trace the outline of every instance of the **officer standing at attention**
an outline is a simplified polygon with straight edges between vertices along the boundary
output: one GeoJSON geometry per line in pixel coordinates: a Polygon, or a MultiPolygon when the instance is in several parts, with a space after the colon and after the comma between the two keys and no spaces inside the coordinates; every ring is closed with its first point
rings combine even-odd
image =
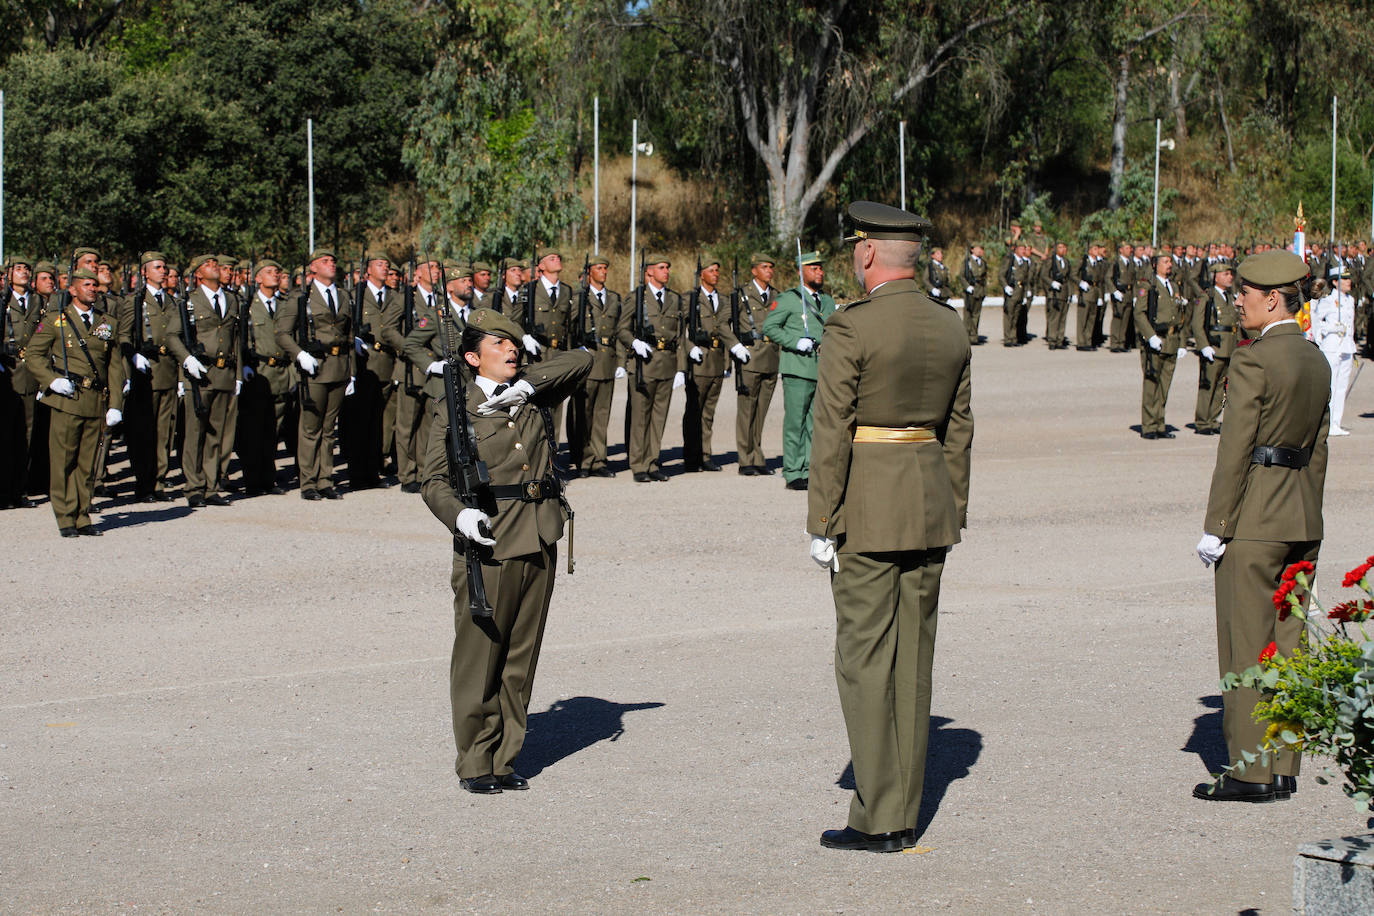
{"type": "Polygon", "coordinates": [[[982,307],[986,292],[986,284],[988,269],[983,245],[975,244],[971,248],[962,268],[961,273],[964,306],[963,317],[970,344],[979,345],[983,340],[978,331],[982,307]]]}
{"type": "Polygon", "coordinates": [[[44,399],[52,409],[49,433],[50,499],[61,536],[101,535],[90,519],[92,481],[102,424],[111,428],[122,421],[123,390],[126,374],[114,316],[96,308],[98,275],[88,268],[77,268],[70,277],[71,305],[58,313],[55,302],[36,329],[26,349],[25,364],[33,376],[51,396],[44,399]]]}
{"type": "Polygon", "coordinates": [[[745,390],[737,395],[737,416],[736,431],[738,462],[738,473],[745,476],[770,475],[775,472],[768,467],[762,448],[763,428],[776,385],[779,365],[779,350],[776,344],[767,340],[762,328],[776,294],[771,285],[774,269],[774,259],[768,255],[756,252],[751,257],[751,280],[745,286],[740,297],[740,314],[737,321],[740,342],[750,353],[741,370],[745,390]]]}
{"type": "Polygon", "coordinates": [[[296,375],[290,358],[278,343],[275,332],[277,312],[280,306],[277,294],[282,273],[280,266],[275,260],[265,259],[256,262],[251,280],[256,288],[246,305],[248,309],[246,353],[252,373],[243,384],[240,397],[237,451],[247,495],[252,496],[266,494],[281,495],[285,492],[276,482],[276,454],[278,441],[287,435],[294,441],[294,430],[289,426],[290,390],[296,375]]]}
{"type": "Polygon", "coordinates": [[[696,337],[689,341],[686,381],[687,398],[682,421],[684,470],[691,472],[701,471],[718,472],[722,469],[712,458],[712,441],[715,412],[725,377],[727,352],[732,350],[737,359],[742,353],[747,359],[748,353],[739,344],[730,327],[730,314],[718,291],[721,269],[720,260],[709,254],[700,268],[699,287],[696,291],[699,322],[696,337]]]}
{"type": "Polygon", "coordinates": [[[1232,284],[1234,274],[1232,262],[1223,258],[1212,265],[1212,287],[1205,292],[1199,306],[1193,313],[1193,336],[1199,348],[1200,361],[1198,398],[1195,413],[1195,433],[1201,435],[1219,435],[1228,367],[1236,346],[1238,331],[1232,284]]]}
{"type": "MultiPolygon", "coordinates": [[[[1291,251],[1270,251],[1247,258],[1238,268],[1242,289],[1236,306],[1241,325],[1254,340],[1234,353],[1229,370],[1228,402],[1210,489],[1203,536],[1196,549],[1205,566],[1215,564],[1215,595],[1220,675],[1247,670],[1271,641],[1280,655],[1291,656],[1303,632],[1304,622],[1293,614],[1281,621],[1271,599],[1287,566],[1304,561],[1314,565],[1308,576],[1312,582],[1323,532],[1322,505],[1328,453],[1330,367],[1318,348],[1306,339],[1295,317],[1310,295],[1307,264],[1291,251]]],[[[1264,802],[1289,798],[1296,787],[1300,756],[1285,749],[1225,776],[1218,787],[1203,782],[1193,789],[1194,796],[1206,800],[1264,802]]],[[[1223,691],[1223,731],[1232,765],[1261,746],[1268,724],[1251,716],[1263,694],[1250,688],[1223,691]]]]}
{"type": "MultiPolygon", "coordinates": [[[[669,289],[670,263],[666,257],[648,256],[642,281],[646,320],[644,328],[636,327],[635,310],[633,306],[622,311],[620,332],[622,340],[642,364],[643,390],[631,385],[631,427],[628,448],[631,468],[635,482],[665,481],[669,479],[661,467],[661,447],[672,391],[685,385],[685,365],[687,354],[685,314],[679,294],[669,289]],[[639,332],[653,340],[638,337],[639,332]]],[[[630,294],[631,303],[637,301],[637,289],[630,294]]]]}
{"type": "Polygon", "coordinates": [[[25,508],[31,505],[26,494],[29,473],[31,441],[38,383],[25,363],[24,354],[42,316],[45,304],[33,290],[30,280],[32,263],[25,256],[13,256],[7,264],[0,307],[4,309],[0,359],[0,419],[8,444],[0,448],[0,508],[25,508]]]}
{"type": "Polygon", "coordinates": [[[554,468],[551,408],[574,392],[591,369],[592,355],[584,351],[548,351],[543,360],[522,370],[519,357],[524,331],[503,315],[486,309],[472,312],[458,347],[472,381],[466,385],[467,401],[458,416],[466,415],[491,478],[490,500],[481,505],[464,505],[450,483],[448,456],[449,414],[443,397],[433,402],[432,433],[425,452],[423,499],[449,531],[482,546],[481,570],[492,617],[479,619],[470,614],[465,553],[454,552],[451,581],[454,592],[455,633],[450,670],[452,721],[457,750],[456,771],[463,789],[481,795],[528,789],[529,783],[513,767],[525,739],[528,707],[555,578],[557,544],[569,515],[554,468]]]}
{"type": "Polygon", "coordinates": [[[588,422],[586,455],[582,456],[586,473],[598,477],[614,477],[615,473],[607,465],[607,444],[609,420],[615,380],[627,376],[622,364],[625,352],[618,336],[623,306],[621,295],[605,286],[610,262],[603,255],[590,258],[588,270],[588,304],[587,325],[583,332],[587,347],[593,354],[593,366],[585,382],[586,412],[588,422]]]}
{"type": "Polygon", "coordinates": [[[1165,412],[1169,388],[1178,360],[1187,354],[1183,344],[1183,330],[1186,302],[1176,291],[1169,277],[1172,261],[1169,255],[1163,254],[1154,257],[1155,273],[1140,290],[1133,307],[1135,327],[1142,341],[1141,360],[1143,375],[1141,437],[1147,439],[1173,439],[1176,435],[1166,429],[1165,412]]]}
{"type": "Polygon", "coordinates": [[[915,278],[921,238],[931,225],[925,218],[878,203],[856,202],[852,206],[855,275],[868,295],[834,314],[827,327],[819,365],[807,527],[813,560],[830,570],[837,619],[835,669],[851,750],[856,786],[846,828],[822,833],[822,846],[889,853],[915,844],[928,736],[932,665],[941,577],[948,548],[959,541],[966,517],[973,421],[971,406],[971,350],[965,328],[954,310],[920,294],[915,278]]]}
{"type": "MultiPolygon", "coordinates": [[[[819,252],[813,251],[800,256],[800,285],[779,295],[764,324],[764,334],[781,349],[779,366],[784,394],[783,471],[785,486],[792,490],[806,490],[808,485],[818,358],[825,323],[836,310],[834,299],[823,292],[824,268],[819,252]]],[[[932,293],[948,291],[938,286],[932,293]]]]}

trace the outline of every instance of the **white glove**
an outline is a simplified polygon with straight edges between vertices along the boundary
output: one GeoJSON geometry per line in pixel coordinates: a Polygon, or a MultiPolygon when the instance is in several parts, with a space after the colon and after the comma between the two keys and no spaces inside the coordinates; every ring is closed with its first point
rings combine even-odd
{"type": "Polygon", "coordinates": [[[1187,351],[1186,348],[1179,348],[1176,355],[1179,360],[1183,359],[1186,355],[1187,351]]]}
{"type": "Polygon", "coordinates": [[[819,565],[824,568],[828,567],[838,573],[839,564],[836,552],[836,541],[830,538],[812,535],[810,550],[810,557],[819,565]]]}
{"type": "Polygon", "coordinates": [[[151,366],[149,360],[140,353],[135,353],[133,357],[133,364],[136,370],[146,373],[150,372],[151,366]]]}
{"type": "Polygon", "coordinates": [[[242,385],[243,383],[241,379],[236,379],[234,393],[237,397],[241,392],[242,385]]]}
{"type": "Polygon", "coordinates": [[[106,413],[105,420],[107,427],[113,427],[119,424],[123,419],[121,410],[114,408],[109,408],[106,413]]]}
{"type": "Polygon", "coordinates": [[[183,382],[178,381],[177,388],[177,394],[178,398],[184,398],[185,394],[185,387],[183,382]]]}
{"type": "Polygon", "coordinates": [[[1004,291],[1006,296],[1010,296],[1013,295],[1014,291],[1013,287],[1009,286],[1005,286],[1004,291]]]}
{"type": "Polygon", "coordinates": [[[1217,536],[1210,534],[1204,534],[1196,549],[1198,555],[1206,568],[1219,561],[1226,549],[1226,545],[1217,536]]]}
{"type": "Polygon", "coordinates": [[[930,295],[934,297],[941,297],[941,290],[938,286],[931,289],[930,295]]]}
{"type": "Polygon", "coordinates": [[[525,403],[534,393],[534,388],[526,381],[522,379],[509,386],[506,390],[490,398],[478,406],[478,413],[482,416],[490,416],[502,411],[512,411],[525,403]]]}
{"type": "Polygon", "coordinates": [[[742,363],[747,363],[750,358],[750,353],[742,344],[737,343],[730,348],[731,354],[742,363]]]}
{"type": "Polygon", "coordinates": [[[1080,280],[1078,285],[1079,285],[1080,290],[1087,292],[1091,286],[1085,280],[1080,280]]]}
{"type": "Polygon", "coordinates": [[[636,354],[643,359],[650,359],[652,355],[653,351],[649,344],[636,338],[631,344],[636,354]]]}
{"type": "Polygon", "coordinates": [[[122,389],[122,393],[126,395],[130,393],[131,387],[131,380],[126,378],[123,384],[122,389]]]}
{"type": "Polygon", "coordinates": [[[307,374],[312,375],[316,372],[319,366],[319,361],[307,352],[303,351],[299,355],[296,360],[298,364],[307,374]]]}
{"type": "Polygon", "coordinates": [[[529,334],[525,334],[522,339],[525,348],[531,355],[538,356],[541,350],[541,346],[535,338],[529,334]]]}
{"type": "Polygon", "coordinates": [[[814,347],[814,341],[808,337],[802,337],[797,343],[795,349],[801,353],[808,353],[812,351],[814,347]]]}
{"type": "Polygon", "coordinates": [[[1070,305],[1076,305],[1079,297],[1076,295],[1071,295],[1068,300],[1070,305]]]}
{"type": "Polygon", "coordinates": [[[193,356],[188,356],[182,365],[189,374],[196,379],[203,379],[207,371],[206,367],[198,360],[193,356]]]}
{"type": "Polygon", "coordinates": [[[428,365],[426,369],[426,375],[442,376],[444,371],[444,362],[439,360],[435,360],[428,365]]]}
{"type": "Polygon", "coordinates": [[[70,397],[75,394],[75,388],[72,382],[68,378],[58,377],[48,384],[48,388],[55,394],[63,396],[70,397]]]}
{"type": "Polygon", "coordinates": [[[246,382],[252,381],[253,376],[257,375],[252,366],[243,366],[243,380],[246,382]]]}
{"type": "Polygon", "coordinates": [[[974,286],[968,286],[965,291],[966,295],[971,295],[974,290],[974,286]]]}
{"type": "Polygon", "coordinates": [[[672,384],[672,388],[675,390],[684,387],[685,383],[685,373],[680,371],[675,373],[672,384]]]}
{"type": "Polygon", "coordinates": [[[1123,297],[1122,292],[1118,290],[1113,292],[1112,296],[1115,300],[1119,302],[1123,301],[1123,297]]]}
{"type": "Polygon", "coordinates": [[[703,352],[699,346],[693,346],[688,355],[693,362],[700,363],[703,361],[703,352]]]}
{"type": "Polygon", "coordinates": [[[1062,284],[1058,281],[1051,281],[1051,289],[1057,291],[1062,290],[1062,284]]]}
{"type": "Polygon", "coordinates": [[[1147,342],[1148,346],[1153,350],[1157,351],[1161,350],[1163,341],[1156,335],[1152,335],[1147,342]]]}
{"type": "Polygon", "coordinates": [[[369,347],[365,341],[360,337],[355,337],[355,351],[360,355],[367,353],[369,349],[369,347]]]}
{"type": "Polygon", "coordinates": [[[1205,346],[1201,351],[1201,355],[1210,362],[1215,360],[1215,350],[1210,346],[1205,346]]]}
{"type": "Polygon", "coordinates": [[[490,535],[490,518],[478,508],[463,508],[457,516],[456,526],[459,534],[471,541],[486,546],[494,546],[496,542],[490,535]]]}
{"type": "Polygon", "coordinates": [[[614,374],[614,378],[618,380],[619,379],[625,378],[627,374],[626,369],[622,366],[618,366],[615,370],[614,374]]]}
{"type": "Polygon", "coordinates": [[[351,377],[345,390],[345,397],[351,396],[355,394],[355,377],[351,377]]]}

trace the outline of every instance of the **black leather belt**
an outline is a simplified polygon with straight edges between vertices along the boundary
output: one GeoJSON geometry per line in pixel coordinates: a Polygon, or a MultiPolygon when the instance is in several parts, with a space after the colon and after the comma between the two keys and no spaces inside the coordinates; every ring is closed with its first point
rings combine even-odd
{"type": "Polygon", "coordinates": [[[1252,452],[1251,463],[1261,465],[1265,467],[1278,466],[1294,469],[1301,469],[1307,466],[1311,457],[1311,449],[1307,448],[1298,449],[1276,446],[1256,446],[1252,452]]]}
{"type": "Polygon", "coordinates": [[[523,502],[541,502],[547,499],[557,498],[559,494],[556,481],[550,478],[543,478],[510,485],[491,485],[490,490],[495,499],[502,500],[519,500],[523,502]]]}
{"type": "Polygon", "coordinates": [[[1219,333],[1232,333],[1235,329],[1235,325],[1216,325],[1208,329],[1212,332],[1219,333]]]}

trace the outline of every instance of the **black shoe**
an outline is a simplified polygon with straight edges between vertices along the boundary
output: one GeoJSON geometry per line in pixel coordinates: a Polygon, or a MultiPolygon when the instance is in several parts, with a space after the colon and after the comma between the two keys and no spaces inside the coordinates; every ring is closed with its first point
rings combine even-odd
{"type": "Polygon", "coordinates": [[[699,464],[690,465],[684,464],[683,469],[684,473],[696,473],[702,471],[702,466],[699,464]]]}
{"type": "Polygon", "coordinates": [[[843,830],[827,830],[822,833],[819,843],[827,848],[885,853],[898,851],[904,848],[908,830],[903,830],[880,834],[867,834],[846,826],[843,830]]]}
{"type": "Polygon", "coordinates": [[[460,786],[466,791],[476,794],[500,794],[503,790],[500,782],[493,774],[468,779],[460,777],[460,786]]]}
{"type": "Polygon", "coordinates": [[[790,481],[785,484],[786,489],[792,490],[805,491],[808,489],[808,478],[798,478],[790,481]]]}
{"type": "Polygon", "coordinates": [[[1195,798],[1214,801],[1232,801],[1258,803],[1272,802],[1276,800],[1275,786],[1271,783],[1246,783],[1226,776],[1213,788],[1214,783],[1208,782],[1195,785],[1192,793],[1195,798]]]}
{"type": "Polygon", "coordinates": [[[1079,345],[1081,346],[1076,346],[1075,350],[1082,352],[1090,352],[1096,349],[1096,348],[1089,346],[1083,346],[1079,345]]]}
{"type": "Polygon", "coordinates": [[[648,473],[649,478],[654,481],[665,482],[669,480],[669,478],[667,474],[660,470],[653,470],[648,473]]]}
{"type": "Polygon", "coordinates": [[[102,536],[104,533],[93,525],[85,525],[76,529],[77,534],[83,536],[102,536]]]}
{"type": "Polygon", "coordinates": [[[1293,776],[1287,776],[1275,775],[1272,780],[1271,786],[1274,791],[1276,800],[1289,800],[1291,796],[1297,792],[1297,779],[1293,776]]]}
{"type": "Polygon", "coordinates": [[[337,500],[342,498],[342,496],[334,487],[325,487],[319,491],[322,497],[329,500],[337,500]]]}
{"type": "Polygon", "coordinates": [[[30,508],[34,506],[34,502],[24,496],[20,496],[12,502],[11,507],[19,509],[26,508],[30,508]]]}
{"type": "Polygon", "coordinates": [[[612,478],[616,476],[615,472],[604,466],[590,471],[588,475],[603,478],[612,478]]]}
{"type": "Polygon", "coordinates": [[[421,485],[417,482],[411,482],[402,485],[400,490],[404,493],[408,493],[413,494],[421,492],[421,485]]]}
{"type": "Polygon", "coordinates": [[[1212,428],[1208,430],[1208,435],[1219,436],[1222,431],[1218,428],[1212,428]]]}
{"type": "Polygon", "coordinates": [[[274,484],[268,488],[265,492],[268,495],[283,495],[287,492],[281,487],[274,484]]]}
{"type": "Polygon", "coordinates": [[[153,492],[149,498],[154,502],[169,502],[173,501],[174,497],[165,491],[158,490],[153,492]]]}
{"type": "Polygon", "coordinates": [[[206,498],[200,494],[192,494],[187,497],[187,503],[190,508],[194,509],[204,507],[206,504],[206,498]]]}
{"type": "Polygon", "coordinates": [[[749,465],[740,465],[738,468],[738,473],[743,476],[758,476],[758,471],[755,466],[749,465]]]}
{"type": "Polygon", "coordinates": [[[713,461],[708,459],[702,463],[702,470],[709,472],[719,472],[722,470],[721,466],[717,464],[713,461]]]}
{"type": "Polygon", "coordinates": [[[79,536],[76,527],[64,527],[59,529],[59,533],[61,537],[68,538],[73,538],[79,536]]]}
{"type": "Polygon", "coordinates": [[[638,483],[650,482],[652,477],[646,472],[634,472],[633,477],[634,481],[638,483]]]}
{"type": "Polygon", "coordinates": [[[530,787],[527,779],[519,774],[514,772],[496,777],[502,790],[526,790],[530,787]]]}
{"type": "Polygon", "coordinates": [[[223,495],[217,493],[209,496],[205,501],[208,506],[226,507],[231,505],[230,500],[223,495]]]}
{"type": "Polygon", "coordinates": [[[239,481],[226,481],[223,485],[224,489],[230,492],[237,492],[243,489],[243,484],[239,481]]]}
{"type": "Polygon", "coordinates": [[[323,498],[319,491],[314,489],[306,489],[301,491],[301,498],[305,500],[314,501],[324,499],[323,498]]]}
{"type": "Polygon", "coordinates": [[[1157,438],[1164,439],[1172,439],[1176,438],[1176,434],[1170,431],[1165,431],[1157,434],[1157,438]]]}
{"type": "Polygon", "coordinates": [[[756,474],[762,476],[770,476],[775,474],[776,472],[765,465],[756,465],[755,470],[756,474]]]}
{"type": "Polygon", "coordinates": [[[1149,431],[1142,431],[1141,436],[1142,439],[1152,440],[1156,439],[1160,436],[1157,432],[1149,431]]]}
{"type": "Polygon", "coordinates": [[[1121,353],[1128,352],[1124,348],[1118,347],[1111,347],[1109,352],[1114,353],[1121,353]]]}

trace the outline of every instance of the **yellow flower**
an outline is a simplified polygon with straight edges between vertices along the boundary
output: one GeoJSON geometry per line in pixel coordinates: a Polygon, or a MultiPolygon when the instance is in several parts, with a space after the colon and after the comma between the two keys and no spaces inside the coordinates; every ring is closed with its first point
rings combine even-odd
{"type": "Polygon", "coordinates": [[[1268,724],[1265,734],[1265,744],[1272,747],[1281,748],[1285,747],[1294,751],[1301,751],[1303,731],[1301,723],[1288,721],[1275,721],[1268,724]],[[1281,736],[1286,731],[1298,736],[1299,740],[1290,744],[1282,740],[1281,736]]]}

